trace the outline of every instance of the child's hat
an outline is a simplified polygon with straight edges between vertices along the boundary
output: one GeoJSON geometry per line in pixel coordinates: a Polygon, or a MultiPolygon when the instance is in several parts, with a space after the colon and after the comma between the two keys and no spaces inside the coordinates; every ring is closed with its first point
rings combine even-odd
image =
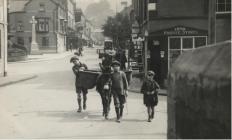
{"type": "Polygon", "coordinates": [[[70,59],[70,63],[71,63],[75,60],[79,60],[80,59],[76,56],[74,56],[70,59]]]}
{"type": "Polygon", "coordinates": [[[121,65],[120,62],[116,61],[113,61],[111,65],[114,66],[120,66],[121,65]]]}
{"type": "Polygon", "coordinates": [[[148,70],[148,75],[155,75],[155,73],[154,72],[150,70],[149,72],[148,70]]]}

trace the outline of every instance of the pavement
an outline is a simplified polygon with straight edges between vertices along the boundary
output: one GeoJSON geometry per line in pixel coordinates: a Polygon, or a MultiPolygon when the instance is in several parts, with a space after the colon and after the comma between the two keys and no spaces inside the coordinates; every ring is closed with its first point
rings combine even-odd
{"type": "MultiPolygon", "coordinates": [[[[8,62],[8,67],[9,65],[10,69],[13,67],[10,67],[16,64],[16,65],[22,63],[30,63],[35,62],[50,61],[65,58],[73,55],[74,53],[75,52],[67,51],[69,52],[57,53],[46,54],[36,55],[28,55],[28,59],[23,61],[12,62],[8,62]]],[[[9,86],[7,85],[15,84],[20,82],[24,82],[24,81],[33,79],[37,77],[37,75],[36,74],[18,73],[14,71],[16,69],[14,69],[12,73],[11,70],[6,77],[0,77],[0,87],[9,86]]]]}
{"type": "Polygon", "coordinates": [[[9,62],[9,64],[16,63],[22,63],[37,62],[46,61],[59,59],[64,58],[70,56],[74,54],[74,51],[70,52],[72,51],[66,51],[68,52],[56,53],[52,53],[37,55],[28,55],[28,59],[26,60],[14,62],[9,62]]]}
{"type": "MultiPolygon", "coordinates": [[[[155,110],[155,118],[152,123],[147,122],[147,117],[146,108],[143,104],[143,99],[142,94],[134,94],[134,92],[129,92],[126,106],[125,107],[124,116],[121,123],[115,123],[115,112],[113,102],[111,105],[111,110],[109,116],[109,120],[105,120],[102,116],[102,111],[101,98],[94,88],[88,91],[87,109],[81,113],[77,113],[77,106],[75,88],[75,78],[72,71],[72,64],[69,62],[71,55],[60,59],[45,61],[25,63],[15,63],[9,64],[8,69],[9,76],[24,75],[36,75],[37,77],[33,79],[6,86],[0,88],[0,139],[71,139],[69,138],[76,139],[84,138],[93,139],[102,139],[106,138],[111,139],[126,139],[130,138],[137,139],[156,139],[167,139],[167,96],[159,96],[159,103],[155,110]]],[[[83,57],[80,57],[81,61],[85,62],[90,69],[96,69],[100,60],[97,57],[95,49],[86,49],[83,57]]]]}

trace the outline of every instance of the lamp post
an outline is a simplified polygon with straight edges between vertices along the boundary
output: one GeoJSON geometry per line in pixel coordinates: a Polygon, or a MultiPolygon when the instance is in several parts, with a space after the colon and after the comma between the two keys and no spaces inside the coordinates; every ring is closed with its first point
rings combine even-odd
{"type": "Polygon", "coordinates": [[[67,38],[68,40],[67,36],[68,36],[67,30],[67,26],[68,20],[66,18],[64,21],[64,25],[65,35],[64,39],[66,50],[67,51],[68,51],[67,38]]]}
{"type": "Polygon", "coordinates": [[[147,55],[148,45],[148,36],[149,34],[147,30],[145,30],[144,34],[145,38],[145,42],[144,55],[144,71],[145,77],[147,75],[148,67],[147,59],[148,53],[147,55]]]}

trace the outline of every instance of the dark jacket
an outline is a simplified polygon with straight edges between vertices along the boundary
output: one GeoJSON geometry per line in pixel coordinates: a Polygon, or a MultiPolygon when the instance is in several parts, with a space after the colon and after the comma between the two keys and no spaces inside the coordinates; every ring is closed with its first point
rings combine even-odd
{"type": "Polygon", "coordinates": [[[80,63],[80,65],[74,65],[72,68],[73,71],[76,76],[76,87],[78,84],[79,83],[82,81],[79,81],[78,77],[79,79],[79,72],[81,67],[84,67],[86,71],[88,69],[87,65],[83,63],[80,63]]]}
{"type": "Polygon", "coordinates": [[[146,94],[148,94],[148,92],[156,92],[156,90],[160,88],[160,87],[156,81],[155,80],[151,80],[145,79],[145,80],[142,85],[141,89],[141,93],[146,94]]]}

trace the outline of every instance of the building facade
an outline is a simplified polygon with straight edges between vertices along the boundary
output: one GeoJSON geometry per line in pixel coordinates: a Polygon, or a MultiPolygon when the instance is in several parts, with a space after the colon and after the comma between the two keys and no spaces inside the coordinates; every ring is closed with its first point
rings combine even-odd
{"type": "MultiPolygon", "coordinates": [[[[208,43],[209,30],[210,30],[209,26],[214,22],[209,20],[209,14],[213,11],[209,11],[209,0],[133,0],[132,4],[134,9],[135,18],[139,24],[140,28],[139,36],[145,37],[145,45],[147,42],[147,49],[146,54],[143,46],[143,52],[147,58],[143,60],[148,62],[147,69],[153,70],[157,74],[156,79],[161,85],[165,85],[166,80],[170,69],[173,63],[178,57],[178,56],[187,51],[190,51],[199,47],[204,46],[208,43]],[[145,36],[145,32],[149,33],[145,36]]],[[[229,23],[230,18],[224,18],[227,16],[222,16],[222,19],[215,24],[215,29],[217,29],[218,38],[214,40],[221,41],[230,39],[230,21],[229,23]],[[226,26],[224,27],[218,27],[220,26],[226,26]]],[[[228,7],[227,11],[231,11],[228,7]]],[[[216,0],[214,5],[216,7],[216,0]]],[[[223,5],[228,5],[228,3],[223,5]]]]}
{"type": "Polygon", "coordinates": [[[7,74],[7,0],[1,0],[0,3],[0,77],[2,76],[6,76],[7,74]]]}
{"type": "Polygon", "coordinates": [[[66,29],[67,24],[71,26],[72,22],[67,17],[67,10],[69,2],[62,0],[24,0],[20,1],[10,0],[9,15],[9,34],[14,37],[16,43],[23,45],[28,49],[28,52],[30,52],[31,44],[31,34],[32,26],[30,22],[34,15],[37,21],[36,28],[36,39],[39,46],[39,50],[44,53],[57,53],[66,51],[66,33],[67,27],[66,29]]]}
{"type": "Polygon", "coordinates": [[[78,38],[78,44],[79,48],[81,46],[88,46],[92,45],[93,42],[92,33],[94,30],[95,29],[93,25],[89,19],[87,19],[87,18],[83,13],[81,9],[76,9],[75,12],[76,31],[78,38]]]}
{"type": "Polygon", "coordinates": [[[67,18],[67,28],[66,32],[67,36],[66,44],[68,45],[66,45],[67,51],[69,49],[72,44],[72,47],[76,47],[78,39],[78,37],[76,33],[75,26],[75,18],[76,2],[75,4],[74,0],[64,0],[62,1],[66,2],[66,10],[67,16],[66,14],[67,18]]]}

